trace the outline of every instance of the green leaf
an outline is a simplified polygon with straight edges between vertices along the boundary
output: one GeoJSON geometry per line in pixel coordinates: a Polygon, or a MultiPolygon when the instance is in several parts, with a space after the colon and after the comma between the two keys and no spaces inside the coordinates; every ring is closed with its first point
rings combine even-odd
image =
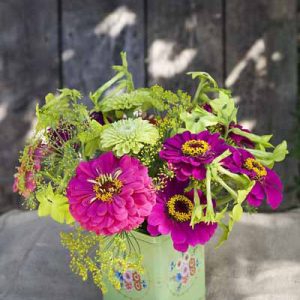
{"type": "Polygon", "coordinates": [[[228,204],[221,212],[217,212],[216,214],[216,218],[215,219],[217,223],[220,223],[223,218],[224,218],[228,208],[228,204]]]}
{"type": "Polygon", "coordinates": [[[270,148],[274,146],[270,143],[269,142],[272,137],[272,135],[266,135],[260,136],[252,133],[246,132],[238,128],[231,128],[230,131],[238,135],[245,137],[249,139],[255,143],[267,148],[270,148]]]}
{"type": "Polygon", "coordinates": [[[197,78],[202,79],[209,83],[211,87],[215,88],[219,87],[218,86],[217,82],[207,73],[205,72],[189,72],[186,74],[191,76],[193,80],[197,78]]]}
{"type": "Polygon", "coordinates": [[[220,122],[219,121],[218,117],[210,113],[199,107],[198,106],[195,110],[190,113],[186,112],[181,113],[180,118],[185,124],[185,129],[186,129],[193,133],[197,133],[202,131],[206,129],[208,126],[212,126],[217,124],[220,122]]]}
{"type": "Polygon", "coordinates": [[[232,217],[234,221],[239,221],[241,218],[243,213],[243,209],[241,205],[240,204],[236,204],[233,208],[232,213],[232,217]]]}
{"type": "Polygon", "coordinates": [[[270,168],[273,168],[275,162],[280,162],[284,160],[286,156],[289,152],[287,148],[287,143],[288,142],[284,141],[283,142],[276,146],[273,152],[267,152],[263,150],[251,149],[247,149],[247,151],[248,151],[254,155],[256,159],[264,165],[270,168]]]}
{"type": "Polygon", "coordinates": [[[238,204],[242,204],[252,189],[255,184],[255,181],[249,181],[248,185],[245,189],[241,190],[238,190],[237,193],[237,198],[236,200],[238,204]]]}
{"type": "Polygon", "coordinates": [[[71,224],[74,220],[70,213],[69,208],[68,198],[61,194],[55,194],[52,187],[50,182],[45,190],[40,190],[36,193],[36,197],[39,203],[38,212],[39,217],[49,216],[50,215],[52,219],[59,223],[64,223],[71,224]]]}
{"type": "Polygon", "coordinates": [[[134,85],[133,81],[132,76],[128,69],[128,65],[127,61],[126,54],[125,52],[121,52],[121,56],[122,64],[123,65],[113,66],[113,70],[117,72],[115,76],[107,82],[104,84],[93,93],[90,93],[90,98],[96,107],[98,106],[98,103],[103,94],[106,92],[106,97],[110,97],[111,96],[116,95],[116,91],[120,91],[124,88],[126,92],[130,92],[134,91],[134,85]]]}
{"type": "Polygon", "coordinates": [[[209,103],[213,110],[217,115],[221,123],[225,125],[229,125],[232,122],[236,123],[237,119],[236,118],[237,113],[237,109],[235,106],[234,100],[226,93],[222,91],[220,91],[219,96],[219,98],[215,99],[209,103]]]}
{"type": "Polygon", "coordinates": [[[228,238],[230,233],[229,229],[227,225],[221,222],[219,224],[220,228],[221,226],[222,231],[223,231],[221,236],[220,237],[216,246],[216,248],[218,248],[226,241],[227,241],[228,238]]]}
{"type": "Polygon", "coordinates": [[[38,209],[38,216],[41,217],[48,216],[51,212],[51,206],[49,202],[47,201],[40,203],[38,209]]]}
{"type": "Polygon", "coordinates": [[[97,149],[99,149],[99,145],[101,137],[102,132],[104,127],[96,121],[92,120],[89,125],[89,127],[86,131],[78,133],[78,137],[81,142],[84,146],[84,155],[89,157],[93,156],[97,149]]]}

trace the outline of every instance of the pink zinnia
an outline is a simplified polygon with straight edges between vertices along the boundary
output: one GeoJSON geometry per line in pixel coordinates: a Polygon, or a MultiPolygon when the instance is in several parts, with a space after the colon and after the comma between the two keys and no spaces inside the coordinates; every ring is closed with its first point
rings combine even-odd
{"type": "MultiPolygon", "coordinates": [[[[174,248],[179,251],[186,252],[189,246],[194,246],[208,242],[213,235],[217,227],[216,223],[207,224],[203,222],[196,224],[193,229],[190,225],[190,222],[194,206],[193,197],[193,191],[186,193],[184,191],[188,184],[174,180],[169,183],[165,189],[157,195],[157,202],[148,218],[148,225],[147,229],[152,236],[171,234],[171,237],[173,241],[174,248]]],[[[205,195],[199,190],[198,192],[201,203],[205,203],[206,201],[205,195]]]]}
{"type": "Polygon", "coordinates": [[[115,157],[112,152],[108,152],[101,155],[97,158],[86,162],[81,162],[76,169],[76,175],[70,181],[67,188],[67,195],[70,205],[70,211],[74,218],[79,222],[81,226],[87,230],[93,231],[98,234],[109,235],[131,230],[138,227],[150,213],[155,203],[156,198],[151,179],[148,175],[148,169],[140,163],[138,159],[125,155],[120,158],[115,157]]]}
{"type": "Polygon", "coordinates": [[[32,192],[34,192],[36,188],[36,182],[34,178],[34,175],[32,171],[28,171],[22,172],[20,168],[18,168],[18,172],[15,176],[13,186],[13,192],[19,192],[19,194],[25,198],[28,198],[32,192]],[[23,184],[20,185],[20,179],[21,179],[23,184]]]}
{"type": "Polygon", "coordinates": [[[25,198],[28,198],[32,192],[34,192],[36,188],[36,181],[35,179],[36,173],[40,171],[42,166],[41,165],[44,157],[49,154],[49,150],[47,145],[41,143],[36,146],[30,146],[28,153],[24,158],[25,159],[21,162],[21,166],[17,168],[18,172],[15,175],[13,186],[13,192],[17,192],[25,198]]]}

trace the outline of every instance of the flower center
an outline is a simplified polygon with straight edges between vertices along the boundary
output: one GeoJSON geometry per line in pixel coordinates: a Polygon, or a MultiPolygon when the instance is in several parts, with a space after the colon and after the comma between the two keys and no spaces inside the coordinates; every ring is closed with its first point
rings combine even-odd
{"type": "Polygon", "coordinates": [[[103,174],[99,176],[98,176],[95,181],[93,181],[94,185],[93,186],[93,190],[95,193],[95,200],[100,200],[104,202],[112,202],[114,194],[120,194],[123,184],[119,179],[115,178],[110,174],[103,174]]]}
{"type": "Polygon", "coordinates": [[[267,175],[267,172],[265,167],[259,162],[253,158],[247,158],[244,163],[244,167],[247,169],[255,172],[257,178],[259,179],[267,175]]]}
{"type": "Polygon", "coordinates": [[[191,200],[185,196],[183,195],[173,195],[167,202],[168,215],[178,222],[185,222],[190,220],[192,215],[192,213],[194,206],[191,200]]]}
{"type": "Polygon", "coordinates": [[[205,141],[201,140],[189,140],[182,145],[181,149],[183,153],[184,154],[190,156],[195,156],[202,155],[207,152],[210,148],[209,144],[205,141]]]}

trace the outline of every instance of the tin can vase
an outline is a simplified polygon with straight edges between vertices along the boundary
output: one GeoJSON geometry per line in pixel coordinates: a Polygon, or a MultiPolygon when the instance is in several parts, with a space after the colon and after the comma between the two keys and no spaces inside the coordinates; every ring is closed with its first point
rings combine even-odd
{"type": "Polygon", "coordinates": [[[205,300],[205,275],[204,252],[204,246],[199,246],[194,248],[190,248],[187,252],[183,253],[174,250],[171,238],[167,236],[152,237],[135,231],[135,235],[139,242],[143,258],[144,273],[140,274],[134,270],[129,270],[122,274],[116,274],[117,277],[121,284],[121,289],[117,290],[110,286],[107,293],[104,296],[104,300],[121,300],[125,299],[144,300],[171,300],[175,299],[188,300],[205,300]]]}

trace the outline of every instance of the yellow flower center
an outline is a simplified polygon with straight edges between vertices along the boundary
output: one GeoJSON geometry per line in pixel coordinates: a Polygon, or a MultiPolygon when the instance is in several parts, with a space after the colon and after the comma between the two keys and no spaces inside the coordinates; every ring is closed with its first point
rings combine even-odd
{"type": "Polygon", "coordinates": [[[202,155],[207,152],[210,148],[209,144],[205,141],[201,140],[189,140],[182,145],[181,149],[183,153],[184,154],[190,156],[195,156],[202,155]]]}
{"type": "Polygon", "coordinates": [[[263,177],[267,175],[267,172],[265,167],[259,162],[253,158],[247,158],[244,163],[244,167],[247,169],[255,172],[256,176],[258,179],[263,177]]]}
{"type": "Polygon", "coordinates": [[[95,192],[95,196],[94,200],[100,200],[104,202],[112,202],[113,198],[114,195],[120,193],[120,192],[122,188],[123,184],[119,179],[115,178],[110,174],[103,174],[99,176],[98,176],[95,181],[93,181],[94,185],[93,186],[93,191],[95,192]]]}
{"type": "Polygon", "coordinates": [[[168,200],[167,205],[168,213],[170,217],[171,217],[178,222],[185,222],[190,220],[191,218],[194,205],[190,199],[183,195],[178,194],[173,196],[168,200]]]}

